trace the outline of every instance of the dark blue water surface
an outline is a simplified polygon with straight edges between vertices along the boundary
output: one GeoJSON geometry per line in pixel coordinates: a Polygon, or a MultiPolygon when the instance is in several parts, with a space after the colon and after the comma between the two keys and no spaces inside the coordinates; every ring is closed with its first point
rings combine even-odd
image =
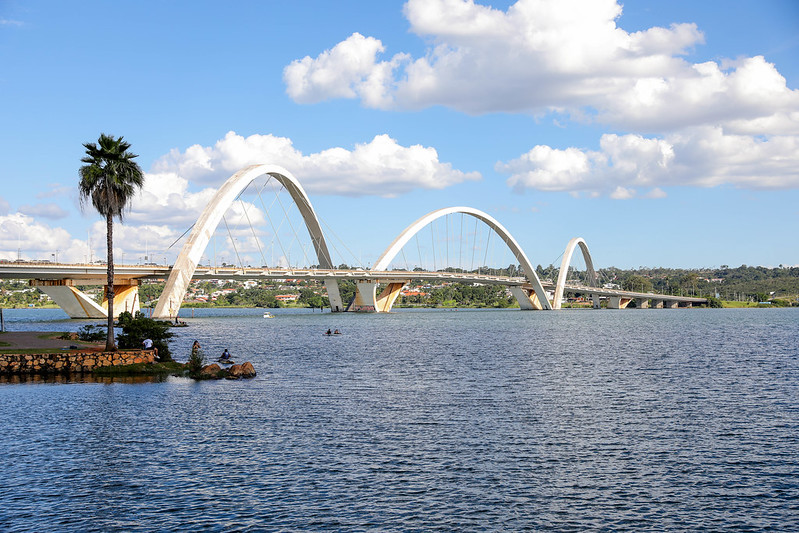
{"type": "MultiPolygon", "coordinates": [[[[513,310],[402,311],[386,315],[338,315],[277,310],[275,319],[264,319],[259,310],[198,311],[172,343],[177,360],[185,360],[195,338],[210,355],[229,348],[237,361],[251,360],[259,374],[254,380],[201,382],[175,378],[150,382],[0,384],[0,423],[3,465],[0,474],[0,531],[355,530],[731,530],[799,530],[799,309],[733,310],[697,309],[533,312],[513,310]],[[327,328],[341,328],[343,336],[322,336],[327,328]]],[[[62,311],[5,311],[8,329],[75,330],[82,322],[65,320],[62,311]]]]}

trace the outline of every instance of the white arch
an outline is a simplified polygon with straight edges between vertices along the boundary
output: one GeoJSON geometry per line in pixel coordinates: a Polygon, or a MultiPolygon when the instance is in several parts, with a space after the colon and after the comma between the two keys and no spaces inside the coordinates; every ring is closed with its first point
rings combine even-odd
{"type": "MultiPolygon", "coordinates": [[[[454,213],[462,213],[476,218],[484,222],[496,232],[508,246],[521,266],[537,297],[541,307],[548,310],[552,308],[549,302],[545,291],[532,265],[523,251],[511,234],[496,220],[488,214],[473,208],[460,206],[438,209],[423,216],[406,228],[389,246],[377,260],[371,270],[378,271],[385,271],[393,259],[409,241],[413,237],[423,228],[436,219],[454,213]]],[[[525,303],[519,302],[524,307],[525,303]]]]}
{"type": "MultiPolygon", "coordinates": [[[[153,314],[157,318],[166,318],[176,316],[187,288],[197,266],[216,228],[226,211],[244,189],[255,179],[267,173],[286,188],[300,212],[311,237],[321,269],[329,269],[333,267],[329,252],[317,217],[305,192],[299,182],[285,169],[276,165],[258,164],[243,168],[228,179],[216,193],[196,222],[175,263],[153,314]]],[[[335,311],[343,310],[338,286],[336,280],[325,280],[331,307],[335,311]]]]}
{"type": "Polygon", "coordinates": [[[584,258],[588,277],[588,285],[592,287],[597,287],[598,283],[596,272],[595,272],[591,256],[584,238],[576,237],[569,241],[564,253],[559,273],[552,305],[553,309],[561,309],[561,302],[572,256],[576,247],[579,245],[584,258]]]}

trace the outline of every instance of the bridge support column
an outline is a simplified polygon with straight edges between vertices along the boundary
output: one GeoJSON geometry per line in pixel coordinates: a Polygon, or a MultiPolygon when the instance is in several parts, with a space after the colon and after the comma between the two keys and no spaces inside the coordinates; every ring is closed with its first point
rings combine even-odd
{"type": "Polygon", "coordinates": [[[631,298],[627,298],[618,296],[610,296],[608,299],[608,309],[625,309],[629,304],[632,300],[631,298]]]}
{"type": "Polygon", "coordinates": [[[340,293],[337,280],[333,279],[334,280],[325,280],[325,286],[327,290],[329,302],[330,302],[331,312],[342,312],[345,310],[340,293]]]}
{"type": "Polygon", "coordinates": [[[347,309],[348,312],[377,312],[376,292],[377,286],[376,282],[369,280],[364,280],[362,281],[356,281],[356,290],[354,298],[347,309]]]}
{"type": "Polygon", "coordinates": [[[664,301],[664,307],[670,309],[675,309],[679,307],[679,302],[675,300],[671,300],[667,301],[664,301]]]}
{"type": "Polygon", "coordinates": [[[102,307],[89,296],[81,292],[72,286],[73,280],[37,280],[33,279],[28,283],[32,286],[38,287],[54,301],[71,318],[107,318],[107,309],[102,307]]]}
{"type": "Polygon", "coordinates": [[[390,312],[403,287],[410,281],[408,280],[394,281],[390,281],[378,297],[376,291],[377,291],[378,282],[373,280],[356,281],[356,293],[353,301],[346,311],[355,312],[390,312]]]}
{"type": "Polygon", "coordinates": [[[600,309],[601,305],[600,296],[592,293],[591,297],[593,306],[593,309],[600,309]]]}
{"type": "Polygon", "coordinates": [[[510,291],[517,300],[522,310],[542,310],[543,307],[535,291],[531,289],[529,290],[521,286],[510,286],[510,291]]]}
{"type": "Polygon", "coordinates": [[[658,309],[662,309],[664,306],[664,300],[652,299],[651,301],[651,305],[650,307],[658,309]]]}
{"type": "Polygon", "coordinates": [[[649,299],[647,298],[637,298],[635,299],[636,305],[636,307],[640,309],[645,309],[649,307],[649,299]]]}
{"type": "MultiPolygon", "coordinates": [[[[130,280],[129,284],[121,285],[114,285],[114,318],[118,317],[120,313],[127,311],[134,315],[140,310],[140,305],[138,293],[139,280],[130,280]]],[[[104,294],[102,306],[106,311],[106,317],[107,315],[108,302],[107,295],[107,286],[104,286],[104,294]]]]}

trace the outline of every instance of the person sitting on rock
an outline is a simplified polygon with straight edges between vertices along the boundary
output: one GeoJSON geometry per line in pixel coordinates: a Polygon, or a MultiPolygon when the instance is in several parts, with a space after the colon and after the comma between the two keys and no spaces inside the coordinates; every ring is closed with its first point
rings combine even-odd
{"type": "Polygon", "coordinates": [[[142,344],[143,345],[143,349],[148,350],[153,350],[155,357],[158,357],[158,352],[157,348],[154,347],[154,343],[153,342],[150,338],[145,338],[142,344]]]}

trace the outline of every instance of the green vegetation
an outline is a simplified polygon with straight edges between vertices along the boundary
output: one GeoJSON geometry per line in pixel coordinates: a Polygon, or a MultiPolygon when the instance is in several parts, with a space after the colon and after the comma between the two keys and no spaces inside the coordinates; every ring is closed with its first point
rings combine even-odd
{"type": "Polygon", "coordinates": [[[186,374],[186,368],[183,364],[171,361],[166,362],[152,363],[140,363],[127,365],[113,366],[108,366],[95,368],[92,372],[93,376],[104,377],[137,376],[145,375],[156,376],[161,376],[172,375],[181,376],[186,374]]]}
{"type": "Polygon", "coordinates": [[[420,306],[453,308],[451,307],[502,308],[513,307],[516,303],[515,298],[508,294],[505,287],[496,285],[474,285],[458,283],[452,283],[432,288],[421,285],[411,288],[410,295],[399,296],[395,305],[401,307],[416,307],[420,306]]]}
{"type": "Polygon", "coordinates": [[[80,328],[79,328],[77,333],[78,339],[87,342],[96,342],[101,341],[107,337],[107,332],[105,327],[93,325],[86,325],[80,328]]]}
{"type": "Polygon", "coordinates": [[[85,164],[79,169],[79,195],[82,208],[89,199],[97,211],[106,218],[107,242],[107,280],[106,293],[108,300],[108,319],[106,351],[116,351],[113,332],[114,274],[113,251],[113,218],[123,219],[123,213],[136,191],[142,187],[144,180],[143,171],[133,159],[139,156],[128,151],[131,145],[123,140],[123,137],[115,138],[102,133],[96,143],[83,143],[86,154],[80,161],[85,164]]]}
{"type": "Polygon", "coordinates": [[[119,315],[118,322],[123,331],[117,337],[121,349],[140,349],[144,340],[148,338],[152,340],[154,346],[158,351],[158,356],[161,362],[171,361],[171,354],[168,345],[168,341],[174,334],[168,321],[155,320],[144,316],[141,312],[137,312],[135,317],[128,312],[124,312],[119,315]]]}
{"type": "Polygon", "coordinates": [[[196,349],[193,349],[186,365],[190,377],[195,378],[199,377],[202,369],[206,364],[205,354],[201,348],[196,349]]]}

